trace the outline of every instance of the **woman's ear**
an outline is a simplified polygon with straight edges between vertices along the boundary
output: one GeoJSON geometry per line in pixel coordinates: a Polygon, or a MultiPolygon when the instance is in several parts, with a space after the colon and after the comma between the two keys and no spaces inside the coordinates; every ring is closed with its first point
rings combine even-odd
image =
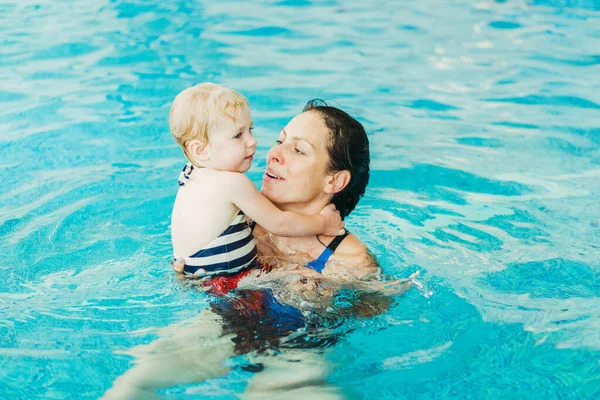
{"type": "Polygon", "coordinates": [[[197,139],[188,141],[186,145],[186,150],[189,157],[193,160],[199,162],[204,162],[209,161],[210,157],[209,153],[210,145],[201,141],[197,139]]]}
{"type": "Polygon", "coordinates": [[[335,194],[342,191],[349,183],[351,178],[351,173],[347,170],[343,170],[338,172],[333,175],[328,175],[324,190],[327,194],[335,194]]]}

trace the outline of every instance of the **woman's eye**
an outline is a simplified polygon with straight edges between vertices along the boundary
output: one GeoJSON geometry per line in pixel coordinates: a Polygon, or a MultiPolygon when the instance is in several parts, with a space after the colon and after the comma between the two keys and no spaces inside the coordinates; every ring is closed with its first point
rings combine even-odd
{"type": "Polygon", "coordinates": [[[300,150],[298,148],[294,148],[294,151],[295,153],[303,155],[304,153],[300,150]]]}
{"type": "Polygon", "coordinates": [[[278,145],[282,144],[282,141],[280,140],[276,140],[276,144],[278,145]]]}

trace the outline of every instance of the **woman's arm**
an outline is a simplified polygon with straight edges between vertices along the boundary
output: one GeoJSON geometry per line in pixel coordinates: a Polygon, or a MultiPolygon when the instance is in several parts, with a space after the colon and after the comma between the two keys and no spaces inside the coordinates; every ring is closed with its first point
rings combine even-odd
{"type": "MultiPolygon", "coordinates": [[[[240,288],[249,289],[263,289],[274,285],[280,287],[282,282],[291,294],[295,294],[307,299],[313,299],[316,294],[322,301],[332,297],[334,293],[342,288],[347,288],[366,293],[377,294],[388,296],[399,295],[403,293],[413,285],[413,278],[418,277],[418,272],[409,277],[388,281],[381,281],[381,269],[375,258],[368,249],[356,236],[351,234],[342,241],[326,264],[322,274],[304,266],[300,260],[292,260],[290,256],[273,256],[274,269],[269,272],[258,277],[248,277],[240,281],[240,288]]],[[[255,231],[260,253],[271,255],[276,249],[263,240],[261,233],[266,233],[262,227],[257,227],[255,231]]],[[[178,260],[172,264],[176,272],[183,272],[184,260],[178,260]]],[[[268,263],[269,256],[262,256],[261,261],[268,263]]]]}
{"type": "Polygon", "coordinates": [[[378,296],[392,296],[402,294],[413,285],[413,278],[418,277],[418,272],[407,278],[385,281],[381,281],[381,269],[373,255],[369,252],[367,247],[354,235],[348,235],[339,245],[328,261],[322,273],[317,272],[307,267],[298,265],[292,269],[274,271],[267,275],[270,281],[283,281],[287,292],[310,302],[313,306],[326,305],[332,299],[336,292],[342,289],[354,290],[363,294],[370,294],[378,296]]]}

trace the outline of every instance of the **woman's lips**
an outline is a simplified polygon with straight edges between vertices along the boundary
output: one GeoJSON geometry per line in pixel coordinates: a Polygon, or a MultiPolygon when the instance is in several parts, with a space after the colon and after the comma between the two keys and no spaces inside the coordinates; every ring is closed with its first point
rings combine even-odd
{"type": "Polygon", "coordinates": [[[274,171],[268,168],[264,175],[264,179],[266,180],[279,181],[285,180],[282,176],[278,174],[274,171]]]}

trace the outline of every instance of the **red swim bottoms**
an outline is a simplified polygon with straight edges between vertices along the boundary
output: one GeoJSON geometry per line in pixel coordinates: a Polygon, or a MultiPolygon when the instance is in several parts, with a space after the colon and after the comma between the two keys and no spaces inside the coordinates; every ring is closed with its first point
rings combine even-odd
{"type": "MultiPolygon", "coordinates": [[[[262,314],[264,311],[264,298],[265,292],[253,290],[236,297],[228,302],[228,304],[239,312],[248,315],[262,314]]],[[[230,276],[217,276],[205,282],[204,285],[213,287],[208,292],[217,296],[225,296],[231,291],[237,288],[240,280],[244,277],[248,275],[256,269],[255,267],[230,276]]]]}
{"type": "Polygon", "coordinates": [[[257,268],[250,268],[237,274],[229,276],[218,276],[210,279],[205,282],[204,285],[209,286],[213,285],[209,292],[216,295],[225,295],[232,290],[236,289],[241,279],[249,274],[257,268]]]}

